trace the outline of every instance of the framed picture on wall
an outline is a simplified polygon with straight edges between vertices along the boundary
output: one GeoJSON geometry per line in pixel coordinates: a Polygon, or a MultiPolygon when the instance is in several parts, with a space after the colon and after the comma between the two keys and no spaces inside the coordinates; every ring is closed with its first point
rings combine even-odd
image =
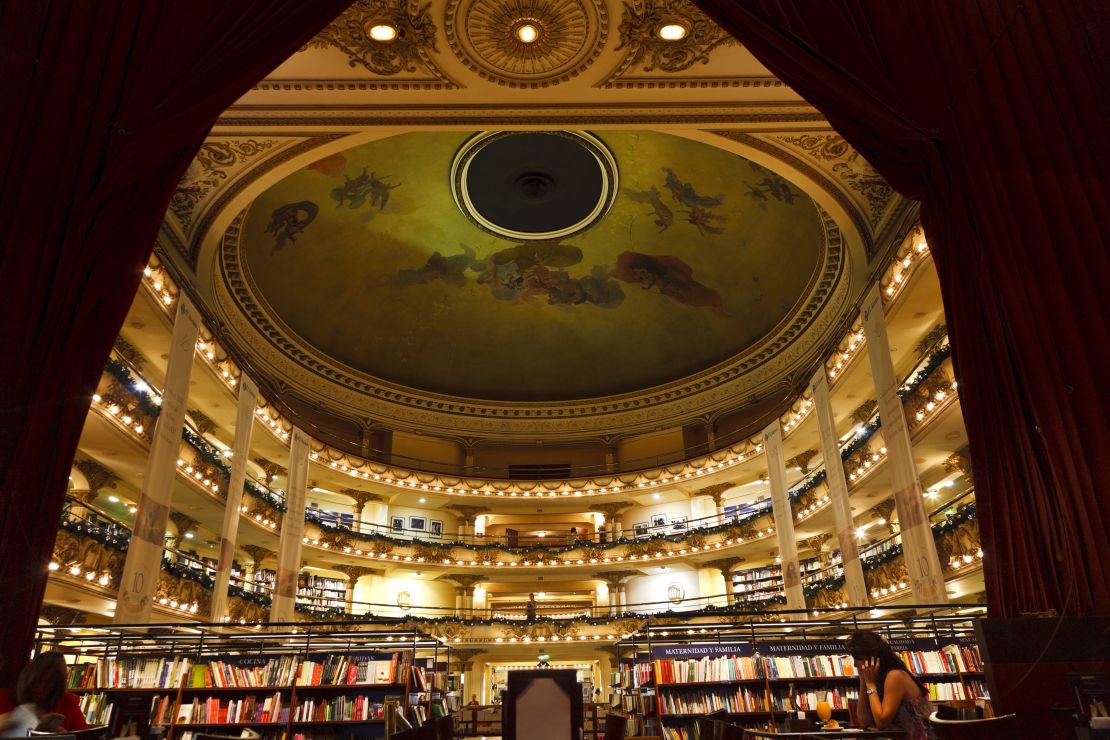
{"type": "Polygon", "coordinates": [[[430,535],[435,538],[441,538],[443,534],[443,529],[444,523],[440,520],[429,520],[430,531],[430,535]]]}
{"type": "Polygon", "coordinates": [[[723,507],[723,522],[730,522],[735,521],[738,517],[740,507],[737,505],[727,505],[723,507]]]}
{"type": "Polygon", "coordinates": [[[405,526],[405,518],[402,516],[393,516],[391,519],[391,531],[394,533],[402,533],[405,526]]]}
{"type": "Polygon", "coordinates": [[[643,538],[649,536],[649,522],[642,522],[634,524],[634,534],[636,538],[643,538]]]}
{"type": "Polygon", "coordinates": [[[657,514],[651,516],[651,525],[652,529],[662,529],[666,527],[668,523],[667,516],[666,514],[657,514]]]}
{"type": "Polygon", "coordinates": [[[408,520],[409,525],[409,529],[416,531],[425,531],[427,527],[427,519],[424,517],[410,516],[408,520]]]}
{"type": "Polygon", "coordinates": [[[687,516],[679,516],[671,519],[670,524],[672,531],[677,532],[685,532],[687,529],[687,516]]]}

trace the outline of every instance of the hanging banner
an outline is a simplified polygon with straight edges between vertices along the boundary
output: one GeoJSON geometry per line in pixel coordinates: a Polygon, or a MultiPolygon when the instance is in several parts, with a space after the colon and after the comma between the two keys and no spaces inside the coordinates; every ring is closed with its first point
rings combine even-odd
{"type": "Polygon", "coordinates": [[[293,622],[305,522],[304,520],[310,447],[309,436],[294,426],[291,436],[287,486],[285,499],[286,505],[279,542],[278,565],[271,611],[271,621],[293,622]]]}
{"type": "Polygon", "coordinates": [[[858,545],[835,425],[825,370],[823,363],[811,380],[810,385],[818,426],[821,454],[824,462],[835,529],[845,576],[845,596],[849,606],[865,606],[869,604],[865,579],[859,557],[858,545]]]}
{"type": "Polygon", "coordinates": [[[228,599],[227,593],[236,545],[241,503],[244,491],[245,478],[258,396],[258,386],[243,373],[240,377],[235,431],[230,478],[226,499],[220,543],[220,552],[211,605],[210,621],[220,621],[226,616],[228,599]]]}
{"type": "MultiPolygon", "coordinates": [[[[783,449],[782,431],[779,421],[775,420],[763,431],[763,441],[767,464],[776,534],[779,548],[787,608],[793,610],[805,610],[806,606],[800,578],[800,570],[793,521],[793,515],[788,496],[783,449]]],[[[788,615],[793,619],[804,619],[804,614],[788,615]]]]}
{"type": "Polygon", "coordinates": [[[752,644],[748,642],[736,642],[732,643],[656,646],[652,647],[652,657],[658,659],[698,659],[706,657],[729,656],[749,656],[754,653],[752,644]]]}
{"type": "Polygon", "coordinates": [[[118,624],[149,623],[160,574],[177,460],[181,445],[193,358],[200,326],[200,317],[191,303],[183,293],[179,298],[167,362],[167,368],[160,413],[156,422],[146,467],[134,525],[118,593],[114,622],[118,624]]]}
{"type": "Polygon", "coordinates": [[[941,567],[923,498],[923,490],[918,476],[908,429],[891,358],[880,291],[877,284],[872,286],[863,304],[862,319],[882,427],[881,431],[887,450],[887,462],[901,534],[905,564],[916,604],[945,604],[948,600],[941,567]]]}

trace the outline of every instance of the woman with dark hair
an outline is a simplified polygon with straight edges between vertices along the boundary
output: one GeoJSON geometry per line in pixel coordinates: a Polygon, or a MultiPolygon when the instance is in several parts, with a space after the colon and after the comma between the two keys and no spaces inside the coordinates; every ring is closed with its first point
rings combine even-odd
{"type": "Polygon", "coordinates": [[[848,639],[848,651],[853,660],[860,677],[860,692],[856,716],[864,727],[874,726],[879,729],[891,728],[906,731],[908,740],[931,740],[935,738],[928,719],[933,710],[926,689],[895,654],[889,644],[873,631],[858,630],[848,639]]]}
{"type": "Polygon", "coordinates": [[[64,657],[59,652],[45,652],[39,654],[20,672],[14,694],[14,703],[9,691],[0,690],[0,715],[12,713],[10,719],[21,727],[7,727],[5,731],[0,731],[0,737],[26,736],[26,729],[33,729],[44,714],[58,714],[62,716],[61,729],[72,731],[89,728],[75,695],[66,691],[67,677],[67,668],[64,657]],[[30,728],[21,725],[31,724],[30,728]]]}

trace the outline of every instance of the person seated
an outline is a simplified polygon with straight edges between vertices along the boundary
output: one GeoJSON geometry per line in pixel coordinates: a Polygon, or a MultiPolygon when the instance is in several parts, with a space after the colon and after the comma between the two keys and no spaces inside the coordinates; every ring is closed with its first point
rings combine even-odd
{"type": "Polygon", "coordinates": [[[862,726],[880,729],[896,729],[904,731],[908,740],[933,740],[935,736],[928,718],[933,710],[927,690],[897,656],[889,645],[875,632],[868,630],[857,630],[849,638],[847,647],[860,677],[860,688],[857,715],[862,726]]]}
{"type": "Polygon", "coordinates": [[[59,652],[45,652],[39,654],[20,672],[13,697],[9,690],[0,688],[0,716],[7,715],[7,724],[0,732],[0,737],[26,737],[28,731],[37,727],[42,717],[48,714],[57,714],[62,716],[59,730],[75,731],[89,728],[76,696],[66,691],[67,669],[64,657],[59,652]]]}

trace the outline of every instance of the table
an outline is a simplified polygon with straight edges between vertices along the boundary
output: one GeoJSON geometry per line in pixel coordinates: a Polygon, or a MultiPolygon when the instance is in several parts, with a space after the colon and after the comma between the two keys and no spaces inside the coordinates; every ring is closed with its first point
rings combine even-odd
{"type": "Polygon", "coordinates": [[[838,739],[849,738],[898,738],[905,737],[907,733],[902,730],[893,729],[885,730],[851,730],[847,729],[835,730],[807,731],[780,731],[745,729],[744,739],[763,740],[823,738],[834,738],[838,739]]]}

